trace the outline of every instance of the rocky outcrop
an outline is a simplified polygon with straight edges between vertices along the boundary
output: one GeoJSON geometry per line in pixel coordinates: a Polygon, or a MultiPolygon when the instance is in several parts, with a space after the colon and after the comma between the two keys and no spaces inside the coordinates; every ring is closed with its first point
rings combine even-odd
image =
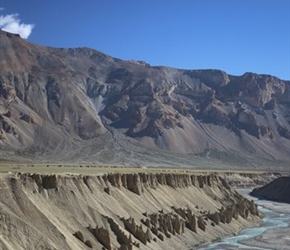
{"type": "Polygon", "coordinates": [[[138,174],[129,174],[131,175],[127,175],[127,189],[131,191],[136,194],[140,195],[142,191],[142,189],[140,183],[140,178],[138,174]]]}
{"type": "MultiPolygon", "coordinates": [[[[285,177],[280,177],[265,185],[261,187],[253,189],[253,190],[250,195],[263,199],[265,199],[279,202],[290,203],[290,177],[288,176],[283,176],[285,177]]],[[[255,211],[255,204],[251,204],[251,208],[255,211]]]]}
{"type": "Polygon", "coordinates": [[[0,97],[2,97],[8,101],[11,101],[15,99],[16,97],[16,92],[14,88],[10,85],[8,81],[4,80],[3,76],[2,78],[1,76],[0,83],[0,97]]]}
{"type": "Polygon", "coordinates": [[[73,234],[76,238],[82,242],[84,242],[84,238],[82,233],[79,231],[77,231],[77,232],[73,234]]]}
{"type": "Polygon", "coordinates": [[[216,225],[219,225],[220,221],[221,223],[221,218],[220,213],[216,212],[214,213],[210,213],[207,215],[209,219],[213,221],[216,225]]]}
{"type": "Polygon", "coordinates": [[[42,187],[45,189],[56,189],[57,187],[57,180],[56,175],[49,175],[51,176],[46,176],[42,177],[42,187]]]}
{"type": "Polygon", "coordinates": [[[152,236],[148,228],[146,231],[143,231],[142,225],[137,225],[135,222],[134,218],[129,217],[131,218],[127,219],[122,219],[123,222],[126,230],[128,231],[137,239],[142,243],[145,245],[146,245],[148,241],[150,243],[152,239],[152,236]]]}
{"type": "Polygon", "coordinates": [[[111,246],[110,240],[109,231],[103,228],[104,227],[97,228],[99,227],[93,228],[90,226],[89,225],[88,229],[94,236],[106,249],[110,250],[112,249],[111,246]]]}
{"type": "Polygon", "coordinates": [[[147,215],[146,217],[149,217],[145,220],[140,221],[147,226],[159,239],[164,240],[163,235],[162,237],[163,233],[168,239],[172,236],[170,235],[182,234],[184,233],[185,223],[177,214],[171,213],[165,213],[162,211],[157,212],[159,213],[155,213],[147,215]]]}
{"type": "Polygon", "coordinates": [[[87,247],[92,248],[93,248],[93,246],[91,242],[92,241],[86,240],[84,243],[87,247]]]}
{"type": "Polygon", "coordinates": [[[197,220],[198,227],[203,231],[205,231],[206,227],[206,226],[205,222],[201,216],[199,216],[197,220]]]}
{"type": "Polygon", "coordinates": [[[290,129],[285,126],[283,126],[279,124],[277,129],[279,134],[281,134],[279,135],[287,139],[290,139],[290,129]]]}
{"type": "Polygon", "coordinates": [[[108,222],[113,233],[116,235],[118,243],[120,244],[120,247],[127,248],[132,248],[132,239],[126,235],[122,229],[121,230],[119,226],[112,218],[108,218],[108,222]]]}
{"type": "Polygon", "coordinates": [[[83,234],[79,231],[78,231],[72,235],[74,235],[74,236],[88,247],[91,248],[93,248],[93,246],[91,242],[89,241],[91,240],[85,240],[83,234]]]}
{"type": "Polygon", "coordinates": [[[187,208],[188,209],[178,208],[178,209],[173,207],[174,211],[179,215],[185,220],[185,226],[192,231],[196,233],[197,233],[197,227],[196,216],[192,213],[191,209],[187,208]]]}
{"type": "Polygon", "coordinates": [[[243,198],[235,204],[230,205],[226,207],[222,207],[219,211],[220,212],[209,213],[205,216],[209,219],[216,225],[218,225],[221,223],[227,223],[227,224],[231,223],[233,219],[237,220],[240,216],[246,220],[250,213],[253,216],[261,216],[257,207],[253,200],[250,201],[246,199],[243,198]]]}
{"type": "Polygon", "coordinates": [[[28,114],[24,114],[19,118],[21,119],[28,123],[35,123],[32,117],[28,114]]]}
{"type": "Polygon", "coordinates": [[[55,175],[50,175],[32,174],[26,174],[24,175],[20,175],[21,179],[25,182],[27,178],[32,178],[38,186],[40,192],[43,189],[57,189],[57,176],[55,175]]]}

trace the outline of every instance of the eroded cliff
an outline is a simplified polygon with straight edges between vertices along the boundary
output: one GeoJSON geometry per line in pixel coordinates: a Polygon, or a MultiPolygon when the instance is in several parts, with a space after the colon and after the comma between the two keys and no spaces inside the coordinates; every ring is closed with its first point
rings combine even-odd
{"type": "Polygon", "coordinates": [[[95,176],[23,174],[4,174],[0,176],[0,248],[4,250],[43,249],[61,249],[65,250],[88,249],[186,249],[238,231],[239,229],[259,220],[259,213],[254,202],[244,198],[236,192],[221,178],[215,175],[167,174],[163,173],[149,174],[107,174],[95,176]]]}

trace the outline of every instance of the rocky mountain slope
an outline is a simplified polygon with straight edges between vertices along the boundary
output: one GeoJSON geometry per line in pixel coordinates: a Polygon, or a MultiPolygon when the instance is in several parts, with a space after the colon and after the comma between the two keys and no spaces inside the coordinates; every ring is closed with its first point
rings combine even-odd
{"type": "Polygon", "coordinates": [[[132,163],[156,162],[168,165],[173,162],[189,164],[197,155],[207,159],[235,162],[244,166],[255,160],[258,165],[263,165],[260,161],[273,163],[282,162],[285,167],[290,160],[290,82],[279,79],[273,76],[247,73],[241,76],[233,76],[218,70],[184,70],[165,67],[153,67],[141,61],[126,61],[114,58],[97,51],[87,48],[66,49],[46,47],[30,43],[15,35],[0,31],[0,158],[8,160],[12,158],[16,160],[32,159],[36,160],[73,161],[128,162],[131,158],[136,160],[132,163]]]}
{"type": "Polygon", "coordinates": [[[288,203],[290,204],[290,177],[284,176],[285,177],[280,177],[265,185],[261,187],[257,188],[254,189],[251,193],[251,195],[260,198],[274,201],[288,203]]]}
{"type": "Polygon", "coordinates": [[[111,174],[92,176],[66,175],[14,174],[0,174],[0,183],[0,249],[7,250],[61,249],[66,250],[105,249],[155,249],[187,249],[239,231],[243,227],[251,225],[260,221],[260,215],[254,202],[244,198],[230,187],[222,178],[212,175],[170,174],[157,173],[155,174],[111,174]]]}

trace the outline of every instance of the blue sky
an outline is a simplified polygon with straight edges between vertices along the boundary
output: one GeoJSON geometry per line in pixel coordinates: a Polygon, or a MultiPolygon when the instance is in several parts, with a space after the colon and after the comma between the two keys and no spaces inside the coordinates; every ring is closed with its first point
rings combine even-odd
{"type": "Polygon", "coordinates": [[[34,43],[56,47],[90,47],[115,57],[123,59],[143,60],[153,65],[161,65],[189,69],[220,69],[234,75],[241,75],[245,72],[251,72],[274,75],[284,79],[290,80],[290,0],[128,0],[7,0],[0,0],[1,13],[0,28],[9,28],[23,33],[23,37],[34,43]]]}

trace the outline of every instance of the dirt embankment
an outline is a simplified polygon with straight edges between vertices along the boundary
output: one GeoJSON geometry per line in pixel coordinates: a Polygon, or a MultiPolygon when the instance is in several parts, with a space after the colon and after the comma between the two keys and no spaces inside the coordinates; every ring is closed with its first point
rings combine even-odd
{"type": "Polygon", "coordinates": [[[65,250],[110,249],[187,249],[233,233],[244,227],[259,221],[259,213],[254,202],[245,199],[231,188],[223,179],[215,175],[163,174],[141,174],[108,174],[91,176],[69,175],[8,174],[0,174],[0,249],[7,250],[61,249],[65,250]]]}

